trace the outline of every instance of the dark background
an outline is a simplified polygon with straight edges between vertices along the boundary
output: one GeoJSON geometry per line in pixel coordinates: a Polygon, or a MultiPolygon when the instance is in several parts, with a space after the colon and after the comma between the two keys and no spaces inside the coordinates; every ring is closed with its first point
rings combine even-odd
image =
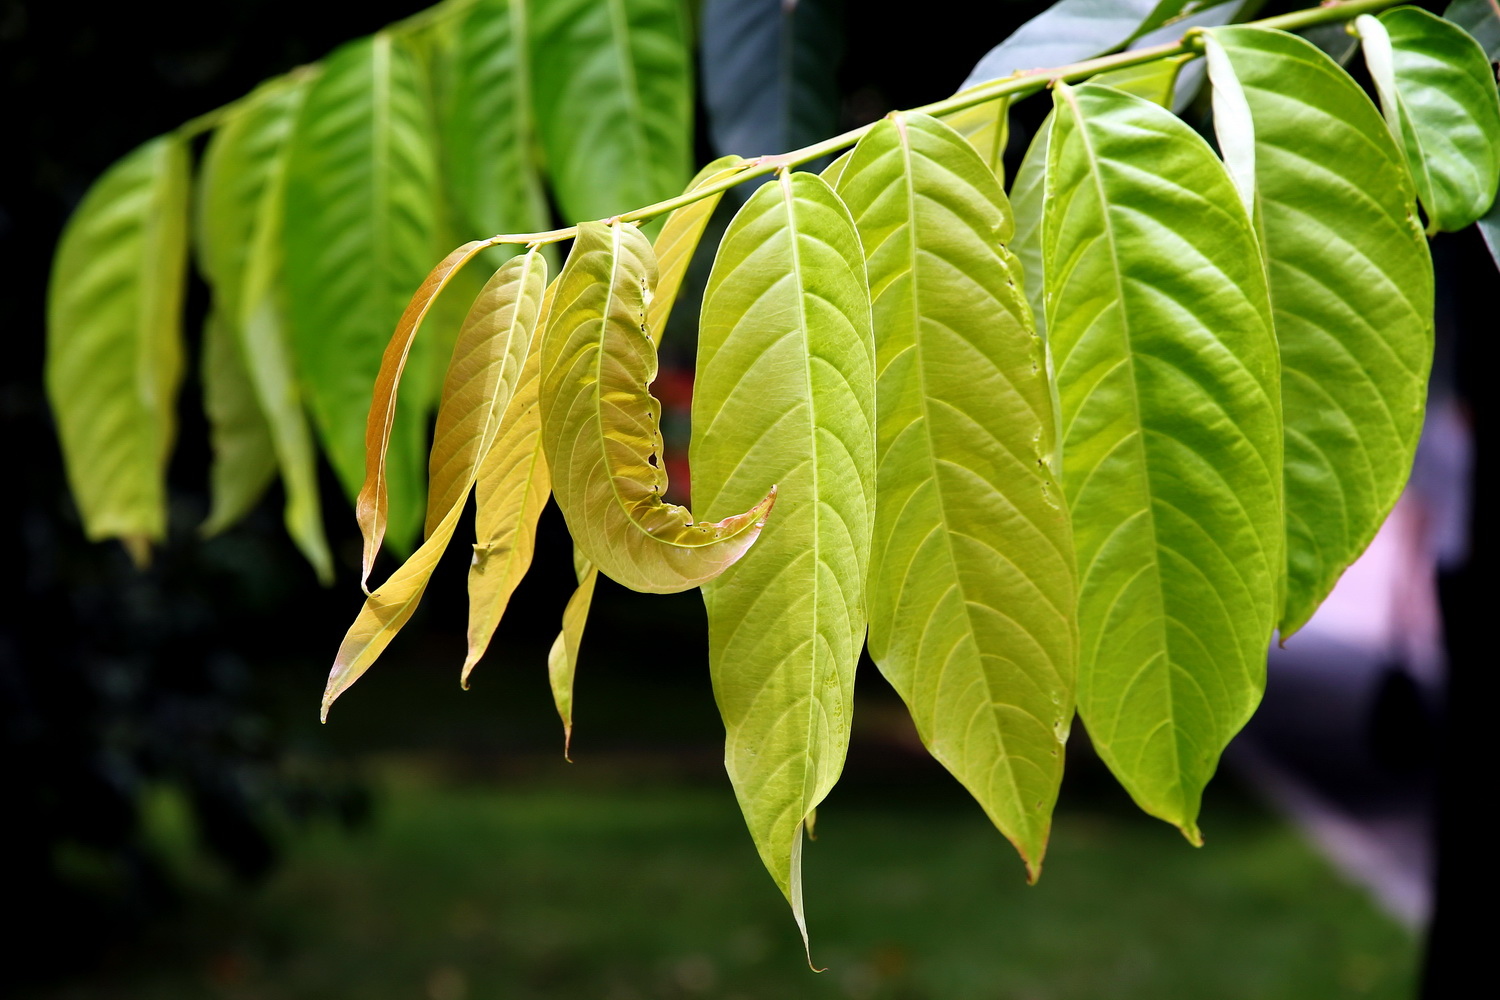
{"type": "MultiPolygon", "coordinates": [[[[192,354],[180,406],[180,439],[171,467],[171,538],[146,571],[134,570],[117,544],[86,544],[67,488],[42,388],[45,290],[52,249],[66,217],[95,176],[139,143],[248,91],[257,83],[415,11],[414,3],[326,4],[269,0],[198,6],[0,1],[0,324],[7,350],[0,368],[0,401],[7,461],[0,511],[0,548],[10,559],[0,617],[0,790],[8,833],[1,885],[17,923],[5,939],[1,976],[43,983],[97,966],[151,923],[184,907],[182,892],[141,830],[143,792],[162,783],[178,786],[191,804],[202,849],[249,884],[267,875],[301,824],[313,820],[361,828],[380,810],[361,762],[370,753],[438,751],[488,763],[501,777],[547,776],[559,767],[560,733],[545,684],[545,654],[573,581],[560,519],[549,508],[533,567],[469,693],[456,688],[464,628],[464,546],[455,546],[401,640],[321,728],[314,715],[331,654],[358,607],[358,536],[351,512],[325,467],[324,500],[339,576],[333,588],[321,589],[282,531],[276,489],[244,524],[211,541],[195,534],[207,508],[207,441],[194,364],[206,293],[199,283],[190,290],[187,319],[192,354]],[[79,845],[80,868],[58,844],[79,845]]],[[[648,599],[601,581],[580,672],[575,754],[665,762],[674,774],[720,781],[719,726],[707,680],[702,615],[696,594],[648,599]]],[[[1046,4],[1012,3],[949,8],[937,16],[881,17],[868,5],[852,5],[840,78],[847,125],[948,94],[989,46],[1046,4]]],[[[1479,570],[1469,567],[1445,579],[1456,702],[1441,735],[1445,837],[1439,909],[1441,971],[1459,960],[1456,899],[1474,891],[1460,831],[1475,829],[1472,771],[1481,759],[1459,742],[1481,710],[1472,651],[1482,649],[1479,570]]],[[[1479,430],[1482,467],[1488,465],[1491,409],[1475,385],[1488,376],[1461,330],[1493,331],[1494,269],[1473,231],[1437,240],[1440,313],[1456,362],[1451,369],[1479,430]]],[[[912,746],[895,701],[871,668],[864,670],[860,712],[881,722],[857,732],[844,785],[880,797],[893,785],[920,790],[949,780],[912,746]]],[[[1124,808],[1124,800],[1082,750],[1064,793],[1124,808]]],[[[1473,566],[1490,566],[1491,528],[1477,517],[1473,566]]],[[[699,128],[699,162],[712,157],[699,128]]]]}

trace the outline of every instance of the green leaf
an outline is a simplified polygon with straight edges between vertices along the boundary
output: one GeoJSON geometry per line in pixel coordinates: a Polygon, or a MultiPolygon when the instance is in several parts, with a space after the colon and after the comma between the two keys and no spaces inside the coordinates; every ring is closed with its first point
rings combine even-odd
{"type": "MultiPolygon", "coordinates": [[[[550,494],[550,477],[542,447],[539,394],[542,336],[534,336],[519,381],[500,421],[499,430],[482,458],[475,485],[476,511],[476,539],[468,580],[469,607],[468,648],[461,681],[466,689],[474,667],[486,652],[515,588],[525,576],[533,557],[537,522],[550,494]]],[[[538,315],[537,330],[544,330],[558,284],[555,280],[547,289],[538,315]]]]}
{"type": "Polygon", "coordinates": [[[1419,8],[1403,7],[1383,13],[1379,19],[1364,15],[1357,19],[1367,66],[1378,90],[1388,126],[1404,154],[1432,231],[1458,231],[1482,217],[1492,204],[1500,181],[1500,102],[1493,69],[1481,47],[1460,28],[1419,8]]]}
{"type": "Polygon", "coordinates": [[[723,571],[755,543],[774,500],[775,486],[747,510],[714,523],[694,521],[688,509],[662,501],[668,480],[660,465],[660,406],[646,389],[656,376],[656,346],[644,327],[647,301],[656,286],[656,260],[650,244],[634,224],[581,223],[571,252],[561,274],[543,342],[541,401],[544,447],[551,472],[553,494],[580,551],[603,572],[624,585],[647,593],[672,593],[700,585],[723,571]]]}
{"type": "Polygon", "coordinates": [[[1068,514],[1049,467],[1058,441],[1042,346],[1018,282],[1017,263],[1001,244],[1011,236],[1009,206],[992,169],[959,133],[925,114],[902,113],[880,122],[859,142],[837,190],[853,214],[867,258],[877,355],[877,496],[869,585],[870,648],[873,659],[907,703],[926,747],[966,786],[1019,851],[1033,881],[1040,871],[1062,773],[1063,747],[1073,715],[1077,665],[1076,576],[1068,514]]]}
{"type": "MultiPolygon", "coordinates": [[[[337,474],[351,498],[359,494],[366,475],[365,421],[384,350],[409,298],[439,254],[433,119],[417,64],[391,35],[379,34],[334,52],[309,92],[292,137],[285,204],[288,309],[294,358],[320,435],[337,474]]],[[[389,475],[390,533],[397,547],[405,547],[421,525],[425,417],[432,398],[424,378],[404,393],[392,436],[389,475]]],[[[413,349],[417,371],[429,371],[427,347],[419,342],[413,349]]]]}
{"type": "Polygon", "coordinates": [[[535,232],[548,227],[548,211],[532,152],[536,130],[532,117],[532,68],[530,64],[529,4],[524,0],[479,0],[460,16],[443,23],[448,33],[438,76],[441,84],[440,121],[448,195],[458,208],[459,222],[469,228],[459,238],[535,232]]]}
{"type": "Polygon", "coordinates": [[[1275,617],[1283,554],[1278,371],[1264,272],[1253,229],[1224,167],[1197,133],[1160,106],[1109,87],[1057,87],[1049,154],[1043,243],[1047,277],[1048,329],[1063,417],[1066,491],[1072,515],[1080,579],[1079,709],[1097,751],[1144,811],[1177,825],[1195,843],[1201,795],[1225,745],[1251,715],[1263,691],[1266,646],[1275,617]]]}
{"type": "Polygon", "coordinates": [[[943,116],[942,121],[965,138],[979,154],[982,160],[1003,186],[1006,178],[1003,159],[1009,138],[1009,98],[1003,97],[943,116]]]}
{"type": "Polygon", "coordinates": [[[214,132],[205,152],[199,187],[197,245],[200,266],[213,291],[215,311],[253,392],[253,399],[263,417],[285,490],[284,520],[289,534],[325,584],[332,579],[332,560],[324,533],[317,478],[317,458],[290,356],[285,315],[282,238],[288,139],[307,92],[306,80],[271,81],[214,132]]]}
{"type": "MultiPolygon", "coordinates": [[[[687,271],[705,228],[723,196],[721,191],[671,212],[652,246],[658,262],[659,277],[656,290],[647,307],[646,328],[654,343],[659,344],[687,271]]],[[[746,162],[737,156],[729,155],[718,158],[703,167],[687,186],[687,192],[740,172],[746,162]]]]}
{"type": "Polygon", "coordinates": [[[686,18],[682,0],[542,0],[536,4],[532,56],[535,78],[533,91],[549,180],[565,215],[572,220],[600,220],[680,193],[691,173],[692,92],[686,18]]]}
{"type": "Polygon", "coordinates": [[[1480,44],[1491,61],[1500,60],[1500,8],[1497,8],[1495,0],[1454,0],[1444,11],[1444,18],[1460,26],[1480,44]]]}
{"type": "Polygon", "coordinates": [[[548,658],[549,683],[553,694],[555,706],[564,725],[565,737],[564,757],[569,759],[573,721],[573,691],[580,646],[598,576],[598,570],[575,546],[574,563],[578,586],[565,607],[562,628],[549,651],[548,658]]]}
{"type": "Polygon", "coordinates": [[[216,535],[240,520],[260,500],[276,475],[276,457],[268,425],[255,397],[254,388],[232,331],[217,310],[205,321],[201,367],[205,410],[208,418],[213,457],[210,469],[211,510],[200,530],[206,536],[216,535]]]}
{"type": "Polygon", "coordinates": [[[1009,198],[1013,216],[1013,234],[1008,246],[1015,256],[1023,276],[1023,288],[1034,316],[1035,327],[1039,335],[1046,337],[1046,325],[1044,265],[1042,250],[1042,224],[1045,201],[1045,188],[1049,143],[1054,117],[1050,112],[1033,137],[1014,179],[1009,198]]]}
{"type": "Polygon", "coordinates": [[[795,171],[761,187],[735,217],[721,242],[705,294],[697,361],[690,456],[695,504],[718,518],[756,504],[769,481],[779,484],[778,507],[754,548],[703,591],[708,614],[711,674],[727,733],[726,766],[761,858],[790,903],[806,940],[800,874],[803,820],[834,786],[847,751],[854,673],[865,630],[865,592],[875,488],[873,343],[863,255],[849,212],[821,177],[795,171]]]}
{"type": "Polygon", "coordinates": [[[173,135],[148,141],[112,166],[91,188],[64,229],[54,261],[48,293],[46,388],[63,448],[69,484],[90,540],[119,538],[139,565],[148,561],[150,544],[165,537],[167,515],[165,470],[175,435],[175,403],[182,372],[181,311],[186,260],[190,165],[186,145],[173,135]]]}
{"type": "Polygon", "coordinates": [[[480,472],[480,461],[496,438],[521,374],[539,315],[545,284],[546,263],[539,252],[533,251],[507,261],[487,283],[466,318],[447,371],[430,460],[431,487],[426,540],[396,572],[369,596],[341,645],[324,694],[322,712],[324,719],[332,702],[368,669],[414,612],[461,516],[470,490],[480,472]]]}
{"type": "Polygon", "coordinates": [[[1309,42],[1268,29],[1238,27],[1205,33],[1220,143],[1243,197],[1253,204],[1267,266],[1283,372],[1287,525],[1286,603],[1278,624],[1283,641],[1305,623],[1348,565],[1365,549],[1404,488],[1419,437],[1432,352],[1433,281],[1430,255],[1417,220],[1412,180],[1379,113],[1350,77],[1309,42]]]}

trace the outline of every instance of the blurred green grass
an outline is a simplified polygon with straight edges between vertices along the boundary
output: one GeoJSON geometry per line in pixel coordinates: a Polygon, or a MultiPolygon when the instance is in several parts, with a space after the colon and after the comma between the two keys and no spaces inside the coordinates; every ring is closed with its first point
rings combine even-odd
{"type": "Polygon", "coordinates": [[[479,779],[429,756],[404,753],[375,766],[376,820],[360,832],[318,826],[291,839],[286,863],[267,883],[247,893],[231,891],[193,860],[185,812],[166,795],[151,809],[156,836],[170,843],[191,891],[179,917],[150,929],[84,977],[35,996],[58,1000],[284,1000],[541,1000],[616,1000],[846,998],[853,1000],[1033,1000],[1405,997],[1412,996],[1418,943],[1330,870],[1289,828],[1240,797],[1215,804],[1207,849],[1193,850],[1165,825],[1087,798],[1060,811],[1045,876],[1037,887],[1024,886],[1014,854],[974,807],[948,788],[907,781],[887,786],[857,781],[825,803],[805,859],[813,956],[828,972],[810,973],[786,906],[758,863],[726,783],[598,759],[517,780],[479,779]]]}

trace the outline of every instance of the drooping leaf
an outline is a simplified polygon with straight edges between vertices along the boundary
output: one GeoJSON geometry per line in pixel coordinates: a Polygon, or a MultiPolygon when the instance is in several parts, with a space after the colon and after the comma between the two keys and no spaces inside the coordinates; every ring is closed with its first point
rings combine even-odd
{"type": "Polygon", "coordinates": [[[656,375],[656,346],[644,328],[646,303],[657,283],[656,262],[650,243],[632,224],[582,223],[561,274],[543,342],[541,401],[544,446],[552,476],[552,491],[578,548],[600,570],[626,586],[648,593],[672,593],[698,586],[722,572],[755,543],[774,500],[775,486],[746,511],[713,523],[694,521],[688,509],[662,501],[668,480],[660,465],[659,405],[647,388],[656,375]]]}
{"type": "Polygon", "coordinates": [[[469,492],[479,474],[479,462],[499,432],[501,422],[521,378],[521,370],[534,333],[545,285],[546,261],[533,250],[506,263],[492,277],[472,307],[456,343],[444,386],[430,460],[431,481],[427,539],[393,575],[370,595],[339,649],[323,698],[324,719],[332,702],[364,673],[413,614],[435,568],[455,530],[469,492]]]}
{"type": "Polygon", "coordinates": [[[991,166],[953,129],[925,115],[903,113],[880,122],[859,142],[837,188],[855,219],[867,259],[877,354],[877,496],[869,585],[871,656],[906,702],[927,749],[965,785],[1020,853],[1033,880],[1039,875],[1062,772],[1062,750],[1073,714],[1077,656],[1076,575],[1067,510],[1049,467],[1058,442],[1042,344],[1034,331],[1015,261],[1002,245],[1011,235],[1010,209],[991,166]]]}
{"type": "MultiPolygon", "coordinates": [[[[474,667],[485,653],[514,590],[527,573],[533,556],[537,521],[550,495],[550,475],[542,447],[539,393],[542,335],[534,335],[517,385],[500,421],[499,430],[482,458],[475,486],[476,508],[476,539],[468,580],[469,607],[467,652],[461,682],[466,689],[474,667]]],[[[537,331],[544,330],[558,284],[555,280],[547,288],[537,320],[537,331]]]]}
{"type": "Polygon", "coordinates": [[[574,221],[602,219],[671,197],[682,190],[691,173],[692,91],[686,17],[682,0],[543,0],[535,3],[532,57],[536,114],[550,182],[565,215],[574,221]]]}
{"type": "Polygon", "coordinates": [[[210,469],[211,510],[200,530],[207,536],[218,534],[239,520],[258,502],[276,476],[276,457],[270,432],[233,333],[220,312],[213,311],[205,322],[201,363],[205,411],[208,418],[213,457],[210,469]]]}
{"type": "Polygon", "coordinates": [[[1460,26],[1479,43],[1491,61],[1500,60],[1500,9],[1495,0],[1454,0],[1444,11],[1444,18],[1460,26]]]}
{"type": "Polygon", "coordinates": [[[1061,0],[1024,24],[982,58],[966,78],[960,90],[1022,70],[1054,68],[1118,49],[1191,13],[1197,14],[1221,5],[1228,0],[1205,0],[1199,4],[1186,0],[1061,0]]]}
{"type": "Polygon", "coordinates": [[[864,260],[849,211],[821,178],[797,171],[761,187],[736,216],[721,242],[705,295],[697,361],[690,456],[695,504],[718,518],[756,504],[770,481],[778,484],[778,507],[754,548],[703,590],[709,621],[710,663],[716,697],[727,731],[726,766],[761,858],[790,903],[805,938],[800,872],[803,820],[831,789],[841,770],[848,741],[854,673],[865,630],[864,600],[875,486],[873,346],[864,260]]]}
{"type": "Polygon", "coordinates": [[[704,99],[713,143],[718,152],[748,157],[786,152],[810,144],[838,132],[839,117],[837,73],[842,47],[841,17],[836,0],[707,0],[703,8],[699,47],[704,99]]]}
{"type": "Polygon", "coordinates": [[[1003,97],[943,116],[942,121],[967,139],[1003,187],[1005,179],[1004,155],[1009,138],[1009,116],[1010,100],[1003,97]]]}
{"type": "MultiPolygon", "coordinates": [[[[285,201],[285,243],[288,307],[293,353],[320,437],[349,496],[358,496],[366,475],[365,424],[384,349],[408,301],[442,248],[438,244],[433,116],[417,64],[392,35],[380,34],[342,48],[327,59],[322,75],[313,83],[291,138],[285,201]]],[[[432,396],[425,377],[403,394],[383,479],[389,483],[389,533],[397,547],[405,547],[421,525],[425,418],[432,396]]],[[[427,346],[419,342],[414,349],[416,371],[428,372],[427,346]]]]}
{"type": "Polygon", "coordinates": [[[565,738],[564,757],[569,757],[573,724],[573,690],[580,646],[598,575],[598,570],[575,546],[574,561],[578,586],[564,609],[562,628],[549,651],[548,658],[549,681],[555,705],[564,726],[565,738]]]}
{"type": "MultiPolygon", "coordinates": [[[[646,329],[654,344],[659,344],[687,271],[705,228],[723,195],[713,194],[673,211],[666,221],[653,244],[659,275],[656,290],[647,306],[646,329]]],[[[736,173],[745,161],[735,155],[727,155],[713,161],[701,169],[688,185],[686,190],[691,191],[736,173]]]]}
{"type": "Polygon", "coordinates": [[[524,0],[478,0],[459,16],[445,23],[449,30],[439,76],[443,88],[439,108],[447,193],[458,209],[458,220],[469,228],[460,238],[536,232],[548,228],[547,207],[532,152],[536,131],[532,116],[532,67],[530,63],[530,5],[524,0]]]}
{"type": "Polygon", "coordinates": [[[1281,452],[1277,359],[1264,272],[1253,229],[1227,173],[1208,145],[1182,121],[1153,103],[1109,87],[1057,87],[1049,154],[1043,243],[1047,277],[1048,330],[1064,424],[1065,488],[1071,510],[1080,577],[1079,710],[1100,755],[1144,811],[1177,825],[1195,843],[1201,794],[1225,745],[1251,715],[1263,691],[1266,647],[1275,618],[1283,554],[1281,452]]]}
{"type": "MultiPolygon", "coordinates": [[[[471,241],[448,254],[426,277],[404,310],[382,355],[367,418],[365,441],[365,478],[356,500],[356,513],[363,537],[362,585],[367,583],[376,556],[385,537],[389,510],[390,440],[397,421],[400,382],[424,320],[438,298],[463,268],[486,248],[486,241],[471,241]]],[[[429,501],[428,531],[433,526],[429,501]]]]}
{"type": "Polygon", "coordinates": [[[1282,32],[1239,26],[1206,33],[1220,145],[1244,199],[1253,204],[1267,266],[1281,356],[1285,434],[1287,565],[1286,602],[1278,623],[1283,641],[1305,623],[1348,565],[1365,549],[1404,488],[1420,431],[1432,350],[1433,285],[1430,255],[1417,218],[1412,180],[1378,111],[1354,81],[1310,43],[1282,32]]]}
{"type": "Polygon", "coordinates": [[[213,291],[215,312],[233,343],[264,420],[286,493],[284,521],[289,534],[325,584],[332,579],[332,560],[325,537],[317,479],[316,454],[291,359],[285,315],[282,235],[288,139],[308,89],[306,79],[272,81],[215,131],[205,152],[199,187],[197,242],[199,264],[213,291]]]}
{"type": "Polygon", "coordinates": [[[90,189],[64,229],[54,261],[48,293],[46,389],[63,449],[68,480],[89,540],[120,539],[138,564],[147,562],[151,543],[163,539],[166,528],[165,470],[175,435],[175,402],[182,371],[181,310],[186,259],[190,167],[185,143],[173,135],[149,140],[112,166],[90,189]]]}
{"type": "Polygon", "coordinates": [[[1375,18],[1364,14],[1357,19],[1368,69],[1380,95],[1386,121],[1402,151],[1433,230],[1455,231],[1466,227],[1488,212],[1500,181],[1500,96],[1496,89],[1494,69],[1479,44],[1453,23],[1413,7],[1400,7],[1375,18]]]}

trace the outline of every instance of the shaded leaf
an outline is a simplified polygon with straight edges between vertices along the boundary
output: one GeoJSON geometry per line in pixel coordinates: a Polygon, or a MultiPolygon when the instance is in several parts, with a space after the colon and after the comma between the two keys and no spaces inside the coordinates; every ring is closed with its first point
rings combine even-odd
{"type": "MultiPolygon", "coordinates": [[[[384,348],[407,302],[439,251],[433,123],[418,65],[391,35],[380,34],[342,48],[331,56],[309,92],[292,137],[285,199],[288,312],[294,358],[320,435],[336,473],[351,497],[359,495],[366,473],[365,423],[384,348]]],[[[420,527],[425,421],[431,394],[425,378],[404,395],[382,479],[389,483],[389,531],[397,547],[404,547],[420,527]]],[[[429,371],[426,345],[416,345],[417,371],[429,371]]]]}
{"type": "Polygon", "coordinates": [[[1047,273],[1048,330],[1064,424],[1065,486],[1072,515],[1080,579],[1079,709],[1095,748],[1143,810],[1177,825],[1195,843],[1201,794],[1225,745],[1251,715],[1263,692],[1266,646],[1276,614],[1283,545],[1278,371],[1265,277],[1253,229],[1224,167],[1203,140],[1178,118],[1155,104],[1109,87],[1057,88],[1049,155],[1043,244],[1047,273]]]}
{"type": "Polygon", "coordinates": [[[855,219],[867,258],[877,356],[877,504],[868,584],[871,656],[908,705],[925,745],[975,796],[997,827],[1016,845],[1033,880],[1040,873],[1062,771],[1062,750],[1073,715],[1077,649],[1075,567],[1067,512],[1049,466],[1058,443],[1043,351],[1018,281],[1016,262],[1001,244],[1011,237],[1010,209],[993,170],[959,133],[926,115],[902,113],[880,122],[859,142],[837,188],[855,219]]]}
{"type": "Polygon", "coordinates": [[[1003,186],[1005,178],[1004,156],[1009,138],[1009,98],[1003,97],[943,116],[942,121],[961,135],[972,145],[986,165],[1003,186]]]}
{"type": "Polygon", "coordinates": [[[214,311],[205,322],[201,368],[205,408],[213,454],[210,470],[211,510],[200,530],[205,535],[215,535],[237,522],[260,500],[276,475],[276,459],[269,428],[255,396],[254,389],[234,335],[220,313],[214,311]]]}
{"type": "Polygon", "coordinates": [[[200,265],[213,291],[216,314],[232,341],[265,423],[285,491],[284,521],[289,534],[325,584],[332,579],[332,560],[324,533],[317,477],[317,458],[291,359],[285,315],[282,235],[288,139],[307,92],[306,79],[272,81],[215,131],[205,151],[199,186],[197,245],[200,265]]]}
{"type": "Polygon", "coordinates": [[[754,548],[703,590],[708,614],[711,674],[727,733],[726,766],[762,861],[789,901],[805,938],[800,872],[803,820],[835,784],[847,749],[854,673],[865,630],[864,601],[875,485],[873,345],[863,255],[849,213],[821,177],[796,171],[760,188],[735,217],[721,242],[705,295],[693,402],[691,460],[694,498],[700,510],[720,518],[758,502],[768,482],[778,483],[778,507],[754,548]]]}
{"type": "Polygon", "coordinates": [[[1404,489],[1421,428],[1432,349],[1433,284],[1431,258],[1417,218],[1412,180],[1379,113],[1354,80],[1310,43],[1282,32],[1238,26],[1207,33],[1209,71],[1215,89],[1216,127],[1232,175],[1255,211],[1268,272],[1281,358],[1285,433],[1287,565],[1286,602],[1278,623],[1283,641],[1305,623],[1349,564],[1364,550],[1404,489]]]}
{"type": "MultiPolygon", "coordinates": [[[[713,194],[676,210],[670,214],[654,242],[653,248],[657,259],[659,276],[655,292],[647,305],[646,330],[654,343],[659,344],[684,279],[703,232],[721,199],[723,194],[713,194]]],[[[739,156],[728,155],[718,158],[702,168],[686,187],[691,191],[736,173],[744,162],[739,156]]]]}
{"type": "Polygon", "coordinates": [[[1357,19],[1367,66],[1379,92],[1386,120],[1405,158],[1432,230],[1455,231],[1466,227],[1488,212],[1500,181],[1500,97],[1496,88],[1494,71],[1481,47],[1459,27],[1417,8],[1403,7],[1383,13],[1378,19],[1365,15],[1357,19]]]}
{"type": "Polygon", "coordinates": [[[521,376],[523,362],[534,333],[545,284],[545,261],[535,250],[510,260],[490,279],[471,309],[456,343],[444,386],[430,462],[432,483],[426,540],[393,575],[370,595],[340,647],[325,690],[322,712],[325,719],[331,703],[368,669],[414,612],[432,573],[452,537],[469,492],[479,473],[479,461],[496,435],[521,376]]]}
{"type": "Polygon", "coordinates": [[[561,274],[543,342],[541,401],[544,446],[552,476],[553,494],[584,557],[616,581],[642,592],[669,593],[689,589],[717,576],[754,542],[774,501],[775,487],[748,510],[715,523],[695,522],[687,509],[661,500],[668,480],[660,465],[660,405],[646,389],[656,376],[656,347],[644,327],[646,303],[657,281],[653,249],[638,228],[630,224],[582,223],[561,274]]]}
{"type": "Polygon", "coordinates": [[[838,65],[842,54],[842,27],[837,0],[707,0],[702,13],[699,50],[703,92],[713,143],[718,152],[749,157],[780,153],[806,146],[839,131],[838,65]]]}
{"type": "Polygon", "coordinates": [[[579,585],[569,600],[564,611],[562,628],[549,650],[548,659],[549,682],[552,692],[555,706],[564,725],[565,737],[564,757],[569,758],[573,725],[572,709],[574,684],[579,650],[598,575],[598,569],[575,547],[574,552],[575,572],[579,585]]]}
{"type": "Polygon", "coordinates": [[[1444,11],[1444,18],[1460,26],[1479,43],[1491,61],[1500,60],[1500,7],[1495,0],[1454,0],[1444,11]]]}
{"type": "MultiPolygon", "coordinates": [[[[1178,42],[1189,29],[1216,27],[1232,23],[1239,19],[1241,12],[1250,6],[1250,0],[1225,0],[1223,2],[1197,9],[1170,25],[1143,35],[1135,40],[1127,47],[1131,50],[1178,42]]],[[[1164,105],[1181,114],[1190,106],[1201,89],[1206,72],[1203,59],[1180,58],[1173,78],[1171,99],[1165,102],[1158,100],[1157,93],[1144,93],[1136,87],[1124,86],[1117,82],[1112,84],[1164,105]]],[[[1097,78],[1088,82],[1099,82],[1097,78]]]]}
{"type": "Polygon", "coordinates": [[[190,167],[186,145],[173,135],[149,140],[112,166],[90,189],[62,232],[48,288],[46,389],[63,448],[68,481],[90,540],[119,538],[139,565],[148,561],[150,544],[164,538],[166,529],[165,469],[175,435],[175,403],[182,372],[181,311],[186,257],[190,167]]]}
{"type": "Polygon", "coordinates": [[[532,56],[535,78],[533,93],[549,181],[565,215],[572,220],[602,219],[673,196],[681,191],[691,172],[692,94],[686,15],[680,0],[543,0],[531,6],[535,13],[532,56]]]}

